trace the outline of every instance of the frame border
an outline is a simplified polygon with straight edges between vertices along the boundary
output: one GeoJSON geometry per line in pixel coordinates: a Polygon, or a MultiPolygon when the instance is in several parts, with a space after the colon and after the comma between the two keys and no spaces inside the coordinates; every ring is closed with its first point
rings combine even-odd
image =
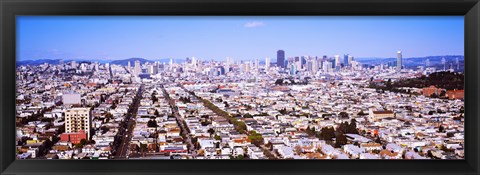
{"type": "Polygon", "coordinates": [[[202,1],[190,0],[104,0],[100,1],[84,0],[0,0],[0,52],[1,56],[0,65],[0,174],[194,174],[312,174],[455,174],[479,174],[480,164],[479,159],[480,155],[479,134],[479,90],[480,74],[479,67],[480,51],[480,4],[478,0],[318,0],[244,0],[222,0],[206,0],[202,1]],[[15,18],[19,15],[181,15],[199,15],[208,16],[212,15],[247,16],[287,15],[292,16],[317,15],[460,15],[465,16],[465,56],[467,64],[465,64],[465,88],[467,95],[465,99],[465,150],[467,154],[464,160],[351,160],[250,160],[246,161],[224,160],[78,160],[71,161],[65,160],[15,160],[14,150],[15,130],[15,107],[13,102],[15,98],[15,61],[15,18]]]}

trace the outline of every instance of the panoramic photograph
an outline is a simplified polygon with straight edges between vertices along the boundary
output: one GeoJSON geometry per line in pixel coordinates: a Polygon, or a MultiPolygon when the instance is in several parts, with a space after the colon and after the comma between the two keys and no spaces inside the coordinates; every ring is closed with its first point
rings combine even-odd
{"type": "Polygon", "coordinates": [[[259,159],[381,159],[464,160],[464,16],[16,16],[16,159],[224,159],[238,160],[259,159]]]}

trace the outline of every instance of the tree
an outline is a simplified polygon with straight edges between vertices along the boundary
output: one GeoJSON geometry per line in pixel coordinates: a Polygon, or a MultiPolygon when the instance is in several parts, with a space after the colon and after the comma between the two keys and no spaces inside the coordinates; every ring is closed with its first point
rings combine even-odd
{"type": "Polygon", "coordinates": [[[140,146],[140,150],[143,155],[145,155],[143,154],[147,151],[148,147],[147,144],[142,144],[141,142],[140,146]]]}
{"type": "Polygon", "coordinates": [[[224,101],[224,104],[227,109],[229,106],[228,102],[226,101],[224,101]]]}
{"type": "Polygon", "coordinates": [[[283,85],[283,79],[277,79],[275,82],[276,85],[283,85]]]}
{"type": "Polygon", "coordinates": [[[361,116],[365,115],[369,115],[366,113],[365,114],[363,110],[357,113],[357,115],[361,116]]]}
{"type": "Polygon", "coordinates": [[[102,130],[102,134],[103,134],[109,131],[109,128],[105,126],[102,126],[100,129],[102,130]]]}
{"type": "Polygon", "coordinates": [[[442,126],[444,125],[440,125],[439,130],[440,133],[443,133],[445,130],[446,129],[442,126]]]}
{"type": "Polygon", "coordinates": [[[389,78],[386,84],[386,89],[388,90],[392,90],[393,89],[392,80],[390,79],[389,78]]]}
{"type": "Polygon", "coordinates": [[[250,131],[250,135],[248,137],[254,145],[258,146],[262,145],[264,140],[262,135],[257,133],[254,131],[250,131]]]}
{"type": "Polygon", "coordinates": [[[246,118],[253,118],[253,116],[251,114],[247,113],[246,115],[245,113],[243,117],[246,118]]]}
{"type": "Polygon", "coordinates": [[[215,140],[221,140],[221,136],[217,135],[215,135],[214,139],[215,137],[215,140]]]}
{"type": "Polygon", "coordinates": [[[341,133],[340,133],[336,135],[336,141],[335,145],[337,148],[342,146],[346,144],[347,143],[347,139],[345,134],[341,133]]]}
{"type": "Polygon", "coordinates": [[[216,131],[212,128],[211,128],[207,131],[211,134],[209,135],[213,135],[215,132],[216,131]]]}
{"type": "Polygon", "coordinates": [[[348,124],[346,131],[347,129],[346,133],[357,134],[359,133],[357,128],[356,121],[355,119],[352,119],[349,125],[348,124]]]}
{"type": "Polygon", "coordinates": [[[302,147],[299,145],[298,145],[294,147],[294,150],[297,155],[300,155],[303,151],[302,147]]]}
{"type": "Polygon", "coordinates": [[[243,122],[239,121],[235,121],[234,124],[234,125],[236,129],[239,133],[242,133],[247,130],[246,124],[243,122]]]}
{"type": "Polygon", "coordinates": [[[380,137],[377,136],[375,140],[376,143],[380,143],[381,144],[382,143],[380,137]]]}
{"type": "Polygon", "coordinates": [[[84,146],[87,142],[87,140],[85,139],[81,139],[80,144],[80,145],[84,146]]]}
{"type": "Polygon", "coordinates": [[[154,120],[149,120],[147,124],[148,127],[158,127],[158,125],[156,121],[154,120]]]}
{"type": "Polygon", "coordinates": [[[333,127],[323,127],[320,132],[319,138],[325,140],[333,140],[331,139],[335,138],[335,133],[333,132],[335,132],[333,127]]]}
{"type": "Polygon", "coordinates": [[[340,118],[348,118],[349,117],[348,113],[344,112],[340,112],[339,114],[340,118]]]}
{"type": "Polygon", "coordinates": [[[338,127],[336,131],[342,133],[347,133],[347,129],[348,123],[346,122],[342,122],[344,123],[341,123],[338,127]]]}
{"type": "Polygon", "coordinates": [[[112,115],[109,111],[107,114],[106,112],[105,118],[109,119],[112,118],[113,118],[113,113],[112,115]]]}
{"type": "Polygon", "coordinates": [[[278,111],[283,115],[287,114],[287,112],[286,108],[284,108],[278,111]]]}

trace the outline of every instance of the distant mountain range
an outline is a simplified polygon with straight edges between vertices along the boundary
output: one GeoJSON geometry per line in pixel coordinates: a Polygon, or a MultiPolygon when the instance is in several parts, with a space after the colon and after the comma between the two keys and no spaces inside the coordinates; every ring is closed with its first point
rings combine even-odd
{"type": "Polygon", "coordinates": [[[129,61],[132,67],[133,67],[135,63],[136,60],[140,61],[140,64],[144,64],[148,62],[149,63],[153,63],[154,61],[149,60],[141,58],[131,58],[127,59],[111,61],[110,64],[114,64],[118,65],[127,66],[129,61]]]}
{"type": "MultiPolygon", "coordinates": [[[[127,59],[110,61],[100,60],[64,60],[64,64],[72,61],[76,61],[77,63],[86,62],[93,62],[97,61],[100,63],[107,63],[120,65],[127,66],[129,61],[131,64],[131,66],[133,66],[135,61],[139,60],[141,64],[147,63],[153,63],[157,61],[161,63],[169,63],[171,59],[167,58],[155,60],[150,60],[142,58],[129,58],[127,59]]],[[[30,60],[18,61],[16,62],[17,66],[28,65],[36,66],[39,65],[46,63],[51,64],[60,64],[61,59],[41,59],[37,60],[30,60]]],[[[175,64],[176,63],[181,63],[185,61],[185,59],[174,59],[175,64]]]]}
{"type": "Polygon", "coordinates": [[[21,61],[17,61],[17,66],[26,65],[34,65],[34,66],[46,63],[51,64],[59,64],[59,63],[61,59],[40,59],[38,60],[29,60],[21,61]]]}
{"type": "MultiPolygon", "coordinates": [[[[463,71],[464,63],[464,56],[460,55],[447,55],[443,56],[433,56],[421,57],[403,58],[403,65],[407,68],[415,68],[419,66],[426,66],[426,60],[429,59],[430,63],[430,67],[435,67],[438,69],[443,69],[443,64],[440,63],[443,57],[446,61],[446,68],[449,69],[451,64],[456,70],[456,58],[459,58],[459,63],[460,71],[463,71]]],[[[142,58],[127,58],[129,59],[115,60],[110,62],[103,60],[74,60],[78,62],[90,62],[97,61],[101,63],[107,63],[120,65],[127,66],[129,61],[132,67],[134,65],[134,61],[139,60],[141,64],[147,63],[152,63],[157,61],[163,63],[169,63],[171,58],[166,58],[154,60],[150,60],[142,58]]],[[[355,60],[363,64],[370,65],[375,65],[393,63],[396,61],[396,58],[377,58],[372,57],[368,58],[355,58],[355,60]]],[[[16,66],[27,65],[39,65],[44,63],[53,64],[59,64],[61,59],[42,59],[38,60],[32,60],[18,61],[16,66]]],[[[174,59],[174,63],[181,63],[186,61],[186,59],[174,59]]],[[[65,64],[73,60],[64,60],[65,64]]]]}
{"type": "MultiPolygon", "coordinates": [[[[426,60],[428,59],[430,63],[430,67],[434,67],[438,69],[443,69],[443,65],[441,62],[442,58],[445,58],[445,65],[446,69],[449,69],[451,65],[455,70],[456,68],[456,60],[458,57],[459,63],[459,70],[462,71],[464,70],[464,56],[460,55],[446,55],[444,56],[434,56],[420,57],[404,58],[402,59],[404,67],[409,68],[415,68],[419,66],[426,66],[426,60]]],[[[354,59],[363,64],[372,65],[376,65],[385,64],[396,62],[396,58],[356,58],[354,59]]]]}

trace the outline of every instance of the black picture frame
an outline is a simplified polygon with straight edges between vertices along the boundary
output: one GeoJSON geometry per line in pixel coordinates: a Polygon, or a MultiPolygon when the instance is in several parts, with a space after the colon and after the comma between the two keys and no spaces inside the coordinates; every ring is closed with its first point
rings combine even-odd
{"type": "Polygon", "coordinates": [[[437,174],[457,174],[468,175],[479,174],[480,165],[479,158],[479,113],[480,51],[480,4],[478,0],[326,0],[207,0],[200,1],[190,0],[63,0],[0,0],[1,37],[0,83],[0,174],[145,174],[437,174]],[[234,160],[72,160],[15,160],[15,50],[15,19],[16,15],[234,15],[262,16],[269,15],[426,15],[464,15],[465,21],[465,160],[306,160],[250,160],[246,161],[234,160]]]}

